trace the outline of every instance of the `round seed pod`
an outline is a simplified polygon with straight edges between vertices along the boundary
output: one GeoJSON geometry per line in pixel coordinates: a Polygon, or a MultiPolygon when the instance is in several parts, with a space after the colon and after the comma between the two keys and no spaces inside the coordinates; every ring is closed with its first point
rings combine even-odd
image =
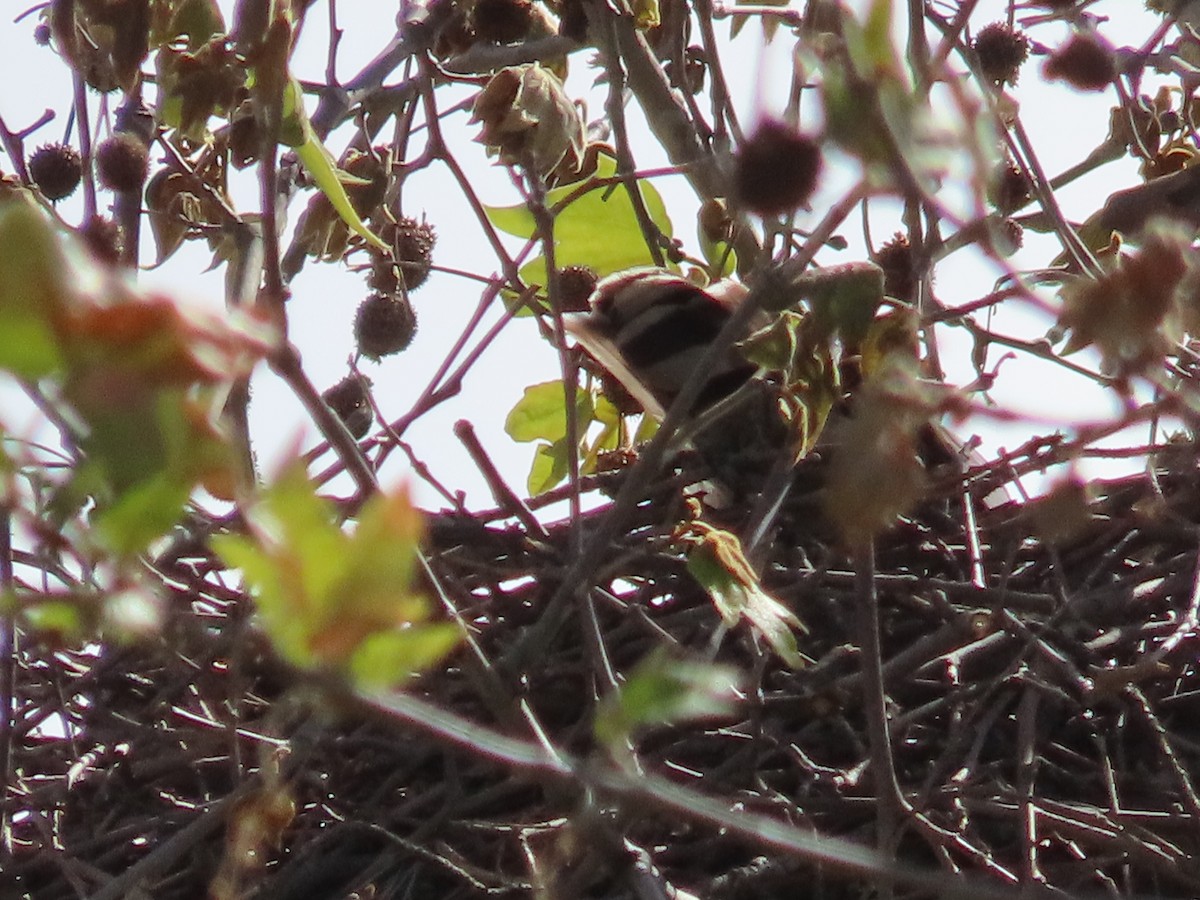
{"type": "Polygon", "coordinates": [[[1114,50],[1102,37],[1088,33],[1077,33],[1046,60],[1043,71],[1047,80],[1063,80],[1080,91],[1100,91],[1106,89],[1118,74],[1114,50]]]}
{"type": "Polygon", "coordinates": [[[374,420],[374,412],[370,402],[371,379],[359,373],[352,373],[322,393],[322,399],[346,426],[351,435],[357,440],[363,438],[369,431],[374,420]]]}
{"type": "Polygon", "coordinates": [[[42,146],[33,153],[28,162],[28,171],[30,179],[41,191],[46,198],[52,201],[58,201],[71,195],[77,188],[82,176],[82,161],[78,151],[69,145],[55,143],[42,146]]]}
{"type": "Polygon", "coordinates": [[[571,265],[559,270],[559,285],[562,308],[564,312],[586,312],[590,310],[590,298],[598,282],[598,276],[595,270],[587,266],[579,265],[571,265]]]}
{"type": "Polygon", "coordinates": [[[1023,32],[1000,21],[984,27],[976,36],[972,45],[981,74],[995,85],[1007,84],[1015,85],[1018,79],[1020,67],[1029,55],[1029,41],[1023,32]]]}
{"type": "Polygon", "coordinates": [[[415,335],[417,324],[415,313],[406,297],[399,295],[373,294],[361,303],[355,315],[354,331],[359,353],[376,361],[384,357],[400,352],[408,347],[415,335]]]}
{"type": "Polygon", "coordinates": [[[132,134],[118,133],[100,143],[95,151],[95,162],[97,174],[102,185],[116,192],[139,192],[147,177],[149,168],[148,149],[142,141],[132,134]]]}
{"type": "Polygon", "coordinates": [[[764,121],[736,154],[734,170],[734,193],[746,209],[764,216],[779,215],[789,213],[806,203],[815,189],[822,164],[822,153],[817,141],[781,122],[764,121]]]}

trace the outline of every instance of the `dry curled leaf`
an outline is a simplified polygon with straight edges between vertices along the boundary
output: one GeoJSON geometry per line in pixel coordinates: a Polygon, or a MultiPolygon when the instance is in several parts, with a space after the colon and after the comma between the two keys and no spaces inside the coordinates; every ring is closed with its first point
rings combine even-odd
{"type": "Polygon", "coordinates": [[[1035,530],[1045,541],[1054,544],[1065,543],[1079,536],[1094,517],[1091,507],[1094,498],[1091,484],[1073,475],[1052,486],[1049,492],[1029,504],[1028,514],[1035,530]]]}
{"type": "Polygon", "coordinates": [[[585,144],[585,127],[578,110],[565,93],[561,83],[547,68],[536,63],[502,69],[494,75],[477,97],[471,119],[483,125],[478,140],[496,153],[503,163],[527,165],[538,174],[545,175],[567,160],[577,168],[582,158],[585,144]]]}
{"type": "Polygon", "coordinates": [[[1076,280],[1064,289],[1059,327],[1070,334],[1063,352],[1072,353],[1093,344],[1101,352],[1106,370],[1118,375],[1139,371],[1163,356],[1179,333],[1187,316],[1187,291],[1181,289],[1193,280],[1185,277],[1189,272],[1190,239],[1181,230],[1163,225],[1149,231],[1140,250],[1118,258],[1113,266],[1099,277],[1076,280]]]}
{"type": "Polygon", "coordinates": [[[227,212],[216,199],[224,190],[224,172],[210,170],[203,173],[183,172],[163,168],[148,181],[145,191],[145,198],[149,222],[157,250],[156,266],[162,264],[176,252],[185,240],[202,234],[213,235],[218,230],[208,226],[219,226],[227,220],[227,212]]]}
{"type": "Polygon", "coordinates": [[[794,612],[764,590],[753,568],[745,557],[741,541],[736,535],[695,520],[680,524],[675,533],[675,539],[689,547],[688,570],[708,592],[727,627],[733,627],[744,619],[755,633],[760,635],[780,658],[792,668],[802,668],[806,663],[806,657],[797,649],[795,633],[807,633],[807,628],[794,612]]]}
{"type": "Polygon", "coordinates": [[[840,424],[833,439],[835,446],[825,498],[826,510],[850,546],[861,546],[892,523],[922,496],[927,478],[919,454],[919,430],[940,407],[936,395],[939,389],[920,380],[918,360],[903,350],[895,350],[877,362],[858,395],[852,415],[840,424]]]}

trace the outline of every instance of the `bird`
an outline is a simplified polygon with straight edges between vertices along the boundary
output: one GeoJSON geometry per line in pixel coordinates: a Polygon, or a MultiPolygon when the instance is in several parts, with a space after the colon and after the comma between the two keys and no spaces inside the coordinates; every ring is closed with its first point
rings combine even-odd
{"type": "MultiPolygon", "coordinates": [[[[780,414],[777,399],[762,372],[733,345],[702,372],[698,368],[709,347],[750,293],[749,286],[730,278],[703,287],[674,272],[653,268],[634,268],[600,279],[592,293],[586,312],[563,314],[564,330],[652,415],[660,421],[691,378],[703,379],[696,399],[687,413],[690,420],[703,420],[703,429],[690,433],[690,442],[717,478],[735,497],[767,492],[766,483],[783,461],[788,469],[794,465],[787,446],[795,439],[780,414]]],[[[951,464],[960,470],[983,460],[939,423],[923,428],[916,442],[921,462],[927,469],[951,464]]],[[[834,454],[846,417],[853,414],[853,402],[840,402],[817,443],[818,456],[834,454]]],[[[771,322],[772,315],[761,311],[750,316],[741,339],[771,322]]],[[[777,508],[784,500],[783,493],[760,504],[777,508]]],[[[789,481],[777,476],[774,480],[786,492],[789,481]]]]}
{"type": "MultiPolygon", "coordinates": [[[[749,295],[747,287],[729,278],[705,289],[681,276],[660,268],[632,268],[599,280],[589,300],[590,311],[563,315],[564,329],[632,395],[651,416],[661,420],[688,380],[699,375],[696,367],[707,348],[725,326],[734,310],[749,295]]],[[[692,411],[699,411],[730,395],[755,374],[757,368],[731,348],[708,374],[692,411]]],[[[763,324],[762,317],[756,317],[750,328],[763,324]]]]}
{"type": "MultiPolygon", "coordinates": [[[[765,473],[787,445],[787,428],[766,385],[754,382],[758,369],[732,345],[703,372],[698,369],[711,345],[749,294],[748,286],[730,278],[702,287],[671,271],[653,268],[634,268],[600,279],[589,300],[590,312],[564,315],[564,329],[654,418],[661,421],[692,377],[703,381],[679,432],[716,477],[701,482],[710,502],[727,506],[737,497],[746,497],[760,490],[765,473]]],[[[768,313],[754,313],[738,340],[770,322],[768,313]]]]}

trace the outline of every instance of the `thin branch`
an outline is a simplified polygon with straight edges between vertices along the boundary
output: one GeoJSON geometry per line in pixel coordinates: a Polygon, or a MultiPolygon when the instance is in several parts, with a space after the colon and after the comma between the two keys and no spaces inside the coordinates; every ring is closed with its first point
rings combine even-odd
{"type": "Polygon", "coordinates": [[[1022,894],[983,882],[882,860],[878,855],[852,841],[821,835],[742,808],[731,810],[728,803],[682,787],[662,777],[647,773],[630,773],[605,765],[584,763],[560,752],[553,754],[539,746],[510,737],[463,718],[409,694],[395,693],[382,698],[352,698],[354,704],[393,722],[401,722],[444,743],[543,780],[577,790],[581,786],[616,798],[632,808],[652,808],[663,814],[674,815],[741,837],[754,847],[769,847],[810,862],[823,864],[837,871],[870,879],[876,884],[898,884],[930,891],[947,900],[1014,900],[1018,897],[1057,897],[1053,890],[1036,886],[1022,894]]]}
{"type": "Polygon", "coordinates": [[[510,488],[491,461],[479,440],[470,421],[463,419],[455,423],[454,432],[464,446],[487,483],[500,509],[520,521],[529,533],[547,541],[549,535],[545,528],[529,508],[510,488]]]}
{"type": "MultiPolygon", "coordinates": [[[[0,797],[9,798],[13,740],[13,720],[16,713],[16,693],[17,655],[15,613],[14,604],[6,601],[0,611],[0,797]]],[[[8,489],[7,485],[2,489],[6,499],[0,499],[0,595],[11,597],[14,589],[14,577],[12,531],[12,508],[7,499],[8,489]]],[[[0,837],[4,851],[11,858],[13,853],[10,805],[6,802],[0,802],[0,837]]]]}
{"type": "Polygon", "coordinates": [[[477,74],[493,72],[501,68],[535,62],[547,62],[562,58],[582,49],[573,39],[559,35],[552,35],[516,44],[498,45],[479,42],[472,45],[468,50],[441,63],[441,67],[449,73],[462,74],[477,74]]]}
{"type": "Polygon", "coordinates": [[[879,618],[880,612],[875,576],[874,543],[869,541],[854,551],[855,588],[855,609],[863,675],[862,686],[869,744],[871,777],[877,800],[876,841],[880,851],[890,856],[902,819],[913,812],[901,790],[895,769],[890,736],[883,668],[879,618]]]}

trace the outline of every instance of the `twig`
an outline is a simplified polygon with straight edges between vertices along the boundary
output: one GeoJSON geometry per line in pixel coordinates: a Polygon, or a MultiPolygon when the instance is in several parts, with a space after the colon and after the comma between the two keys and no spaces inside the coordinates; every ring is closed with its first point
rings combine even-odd
{"type": "Polygon", "coordinates": [[[1147,697],[1137,686],[1131,684],[1126,686],[1124,693],[1132,702],[1133,708],[1141,717],[1153,736],[1159,752],[1167,763],[1169,770],[1173,776],[1182,804],[1194,821],[1200,821],[1200,796],[1186,765],[1182,762],[1172,746],[1168,731],[1154,711],[1147,697]]]}
{"type": "Polygon", "coordinates": [[[367,462],[358,445],[341,420],[324,401],[303,369],[299,352],[292,343],[284,343],[278,350],[272,353],[268,360],[272,370],[290,387],[322,434],[336,452],[354,480],[357,488],[356,500],[359,504],[372,496],[379,490],[374,470],[367,462]]]}
{"type": "Polygon", "coordinates": [[[24,138],[34,131],[53,120],[56,114],[53,109],[46,109],[38,119],[25,129],[19,132],[11,131],[0,116],[0,142],[9,158],[15,172],[22,181],[27,184],[30,180],[25,160],[24,145],[24,138]]]}
{"type": "Polygon", "coordinates": [[[880,635],[878,594],[875,580],[874,543],[870,541],[853,551],[856,580],[855,599],[858,639],[862,656],[864,713],[867,724],[871,765],[871,777],[877,800],[876,842],[879,850],[890,858],[901,820],[912,811],[901,790],[895,769],[890,737],[880,635]]]}
{"type": "MultiPolygon", "coordinates": [[[[15,618],[13,604],[6,602],[0,610],[0,798],[9,798],[13,736],[13,719],[16,714],[16,676],[17,672],[15,618]]],[[[0,594],[10,597],[14,587],[11,505],[5,500],[0,500],[0,594]]],[[[10,808],[8,802],[0,801],[0,845],[11,858],[13,852],[10,808]]]]}
{"type": "Polygon", "coordinates": [[[479,441],[471,423],[464,419],[456,422],[454,426],[454,433],[461,441],[487,483],[500,509],[517,518],[530,533],[543,540],[549,539],[549,535],[545,528],[528,507],[511,489],[497,470],[479,441]]]}
{"type": "Polygon", "coordinates": [[[93,174],[91,141],[87,86],[82,74],[72,68],[72,77],[74,97],[73,109],[78,122],[80,150],[84,168],[82,180],[84,208],[84,221],[91,220],[97,213],[97,205],[95,179],[93,174]]]}
{"type": "Polygon", "coordinates": [[[629,198],[635,216],[654,264],[661,268],[664,264],[662,249],[663,236],[646,209],[639,185],[631,174],[637,169],[629,143],[624,111],[625,78],[612,31],[612,19],[606,16],[601,45],[609,86],[605,107],[613,132],[617,157],[617,174],[629,198]]]}
{"type": "Polygon", "coordinates": [[[888,862],[854,842],[813,833],[739,807],[735,812],[725,802],[682,787],[662,777],[646,773],[630,774],[607,766],[587,765],[565,754],[549,754],[544,748],[511,738],[408,694],[394,694],[378,698],[353,698],[354,703],[391,721],[404,723],[440,741],[545,780],[602,792],[635,806],[646,805],[663,813],[677,815],[736,835],[756,846],[767,847],[827,866],[832,870],[868,878],[878,884],[902,884],[934,892],[946,900],[1015,900],[1019,897],[1055,896],[1054,892],[1036,887],[1022,895],[983,882],[926,871],[904,864],[888,862]]]}
{"type": "Polygon", "coordinates": [[[581,435],[577,397],[578,391],[578,369],[575,356],[568,348],[563,318],[564,306],[561,293],[561,275],[558,268],[554,215],[547,209],[545,184],[530,156],[523,167],[529,188],[525,204],[532,214],[546,270],[546,289],[551,311],[551,326],[559,363],[563,389],[566,426],[565,444],[568,484],[572,487],[567,499],[573,527],[573,542],[577,550],[582,541],[581,520],[581,503],[579,486],[580,470],[579,448],[581,435]]]}
{"type": "Polygon", "coordinates": [[[516,44],[498,45],[477,42],[466,51],[443,62],[440,66],[449,73],[474,74],[492,72],[500,68],[535,62],[544,62],[562,58],[581,49],[573,39],[559,35],[552,35],[516,44]]]}
{"type": "MultiPolygon", "coordinates": [[[[616,36],[617,48],[624,65],[627,81],[643,110],[647,123],[672,163],[681,167],[696,193],[704,200],[723,198],[728,192],[728,179],[715,153],[704,147],[683,103],[678,100],[665,75],[642,35],[634,26],[630,16],[610,16],[616,36]]],[[[735,248],[741,260],[750,266],[757,259],[759,248],[757,240],[750,228],[737,229],[735,248]]],[[[592,28],[604,27],[604,20],[598,18],[609,13],[603,8],[586,5],[592,28]]]]}
{"type": "Polygon", "coordinates": [[[175,832],[152,851],[90,894],[90,900],[120,900],[133,894],[139,884],[148,883],[169,870],[182,858],[193,853],[215,831],[225,825],[227,815],[240,800],[251,795],[258,787],[256,781],[248,781],[198,814],[189,824],[175,832]]]}

